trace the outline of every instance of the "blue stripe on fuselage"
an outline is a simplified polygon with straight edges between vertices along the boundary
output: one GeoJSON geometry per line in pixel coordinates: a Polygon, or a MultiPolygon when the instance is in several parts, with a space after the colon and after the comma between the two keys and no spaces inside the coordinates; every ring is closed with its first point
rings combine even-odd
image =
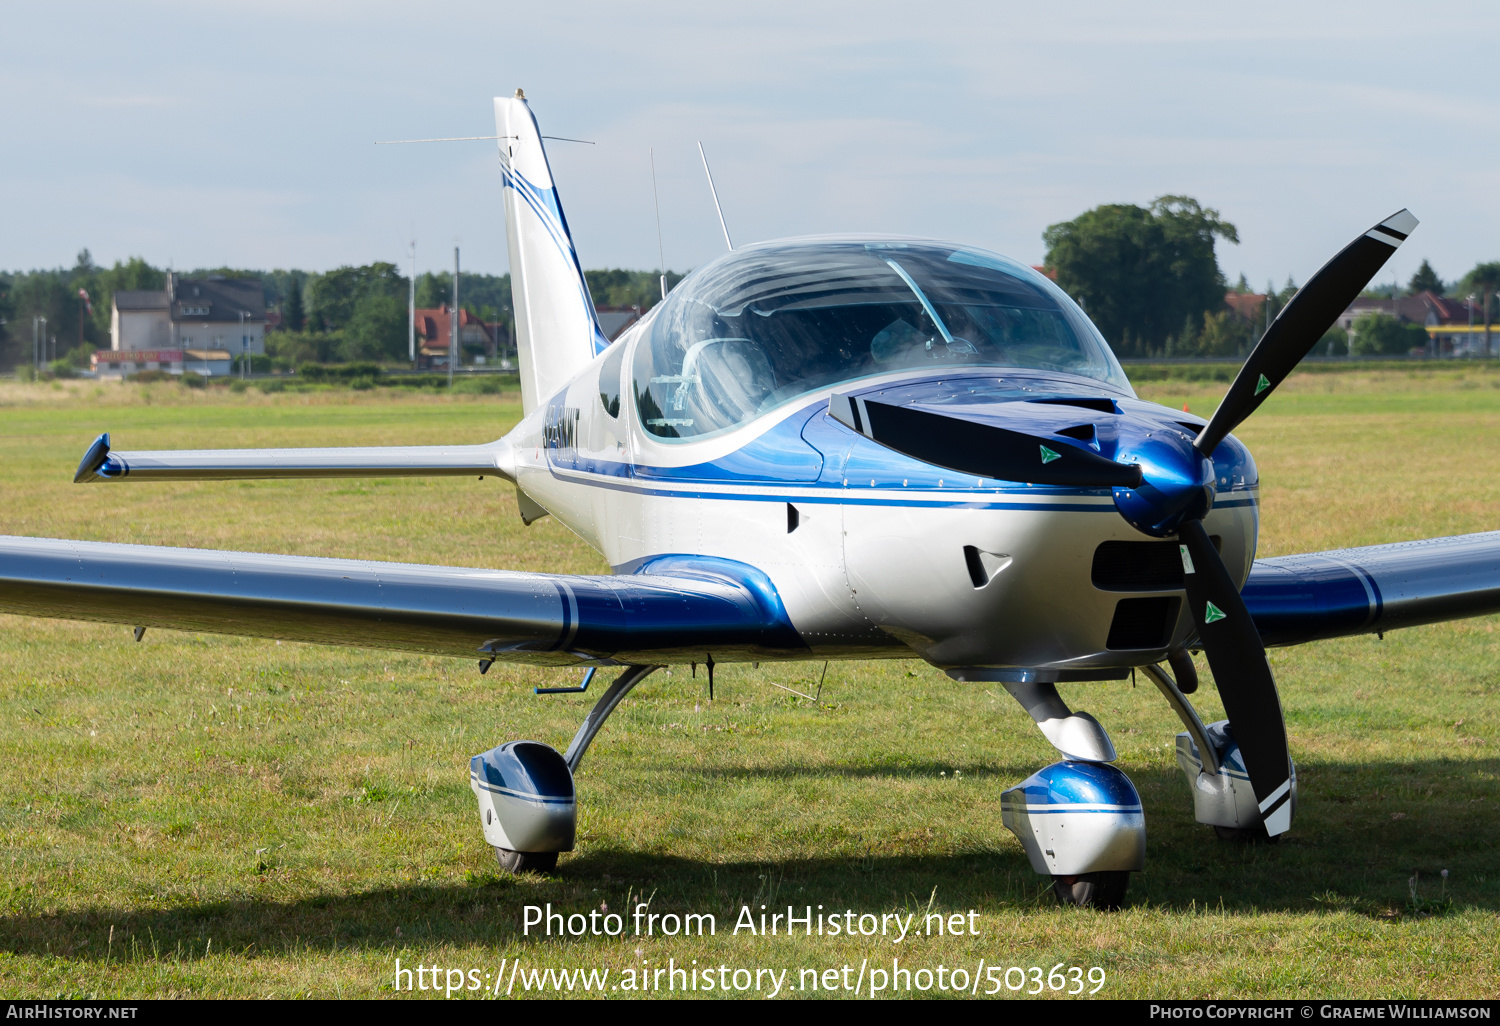
{"type": "MultiPolygon", "coordinates": [[[[786,502],[909,507],[1039,510],[1118,513],[1110,489],[1046,486],[978,479],[903,455],[856,434],[825,416],[827,403],[819,400],[784,418],[736,450],[714,460],[674,468],[636,464],[580,453],[573,446],[545,448],[550,472],[560,480],[657,497],[766,502],[786,502]],[[711,486],[745,487],[746,491],[717,490],[711,486]],[[858,467],[859,483],[849,479],[858,467]],[[1096,502],[1066,501],[1090,498],[1096,502]]],[[[1235,484],[1221,492],[1213,505],[1220,510],[1257,506],[1253,484],[1235,484]]],[[[1219,477],[1239,481],[1240,452],[1225,444],[1220,451],[1230,453],[1230,460],[1215,460],[1219,477]]],[[[1173,416],[1173,411],[1161,410],[1165,422],[1173,416]]]]}

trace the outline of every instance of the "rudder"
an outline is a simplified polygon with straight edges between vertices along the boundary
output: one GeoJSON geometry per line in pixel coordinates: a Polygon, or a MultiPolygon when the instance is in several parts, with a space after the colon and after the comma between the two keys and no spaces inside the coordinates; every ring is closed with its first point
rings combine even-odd
{"type": "Polygon", "coordinates": [[[498,97],[494,100],[503,189],[523,409],[529,414],[609,344],[598,324],[593,304],[553,180],[537,123],[521,90],[513,97],[498,97]]]}

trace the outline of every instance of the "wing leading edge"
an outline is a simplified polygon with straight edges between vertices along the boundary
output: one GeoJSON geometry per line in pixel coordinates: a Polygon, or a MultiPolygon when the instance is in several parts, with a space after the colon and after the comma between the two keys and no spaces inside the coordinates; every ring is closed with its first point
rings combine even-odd
{"type": "Polygon", "coordinates": [[[692,557],[662,557],[631,576],[553,575],[380,562],[0,536],[0,612],[342,645],[403,650],[548,665],[702,662],[706,653],[721,661],[810,657],[768,578],[755,568],[731,561],[692,557]]]}
{"type": "Polygon", "coordinates": [[[1500,612],[1500,531],[1270,558],[1255,561],[1242,595],[1266,645],[1285,646],[1347,635],[1364,634],[1500,612]]]}

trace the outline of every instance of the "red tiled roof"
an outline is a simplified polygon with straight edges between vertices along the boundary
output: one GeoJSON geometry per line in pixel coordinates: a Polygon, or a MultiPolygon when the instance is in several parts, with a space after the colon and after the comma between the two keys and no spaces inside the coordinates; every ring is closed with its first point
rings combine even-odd
{"type": "MultiPolygon", "coordinates": [[[[446,304],[437,308],[420,308],[415,311],[414,318],[417,332],[429,341],[444,340],[449,338],[451,331],[451,312],[446,304]]],[[[492,334],[489,325],[478,318],[471,315],[467,309],[459,311],[459,328],[478,326],[487,338],[492,334]]]]}
{"type": "Polygon", "coordinates": [[[1264,294],[1231,292],[1226,293],[1225,300],[1227,305],[1240,317],[1250,320],[1255,320],[1264,317],[1266,298],[1264,294]]]}

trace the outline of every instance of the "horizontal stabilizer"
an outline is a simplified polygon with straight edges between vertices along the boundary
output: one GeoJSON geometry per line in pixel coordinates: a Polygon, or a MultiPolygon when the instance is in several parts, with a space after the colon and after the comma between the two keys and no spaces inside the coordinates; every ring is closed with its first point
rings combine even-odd
{"type": "Polygon", "coordinates": [[[75,474],[75,483],[102,481],[163,481],[308,478],[495,475],[513,481],[509,447],[496,442],[487,445],[178,450],[116,452],[109,449],[109,435],[103,434],[91,446],[75,474]]]}

